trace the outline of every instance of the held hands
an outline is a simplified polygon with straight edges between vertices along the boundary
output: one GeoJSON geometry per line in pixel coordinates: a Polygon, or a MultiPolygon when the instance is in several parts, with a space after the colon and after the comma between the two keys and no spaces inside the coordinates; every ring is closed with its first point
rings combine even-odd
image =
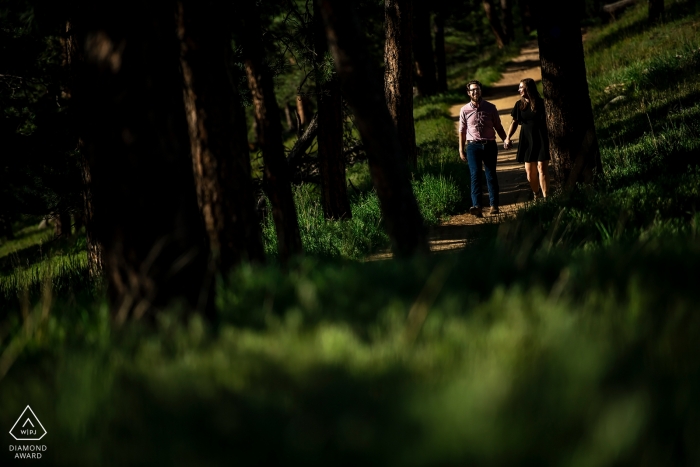
{"type": "Polygon", "coordinates": [[[504,149],[509,149],[511,148],[513,144],[510,138],[506,138],[503,145],[504,149]]]}

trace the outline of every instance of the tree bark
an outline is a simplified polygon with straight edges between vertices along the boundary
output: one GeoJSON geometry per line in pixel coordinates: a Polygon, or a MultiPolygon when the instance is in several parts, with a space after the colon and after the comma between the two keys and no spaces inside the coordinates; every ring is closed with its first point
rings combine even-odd
{"type": "MultiPolygon", "coordinates": [[[[94,230],[94,210],[92,196],[92,178],[89,164],[85,154],[84,144],[78,133],[75,111],[70,109],[68,116],[72,120],[71,126],[76,132],[78,156],[78,161],[80,168],[82,184],[82,215],[76,215],[76,219],[80,218],[80,222],[76,221],[76,231],[79,223],[85,230],[88,273],[90,279],[95,280],[102,276],[104,270],[103,251],[94,230]]],[[[73,21],[67,21],[66,26],[67,37],[63,41],[64,49],[63,65],[68,76],[65,94],[71,98],[75,85],[76,73],[81,67],[84,57],[83,48],[85,40],[85,31],[73,21]]]]}
{"type": "Polygon", "coordinates": [[[434,22],[435,44],[435,59],[437,70],[437,88],[438,92],[442,93],[447,91],[447,81],[446,60],[445,47],[444,24],[445,20],[442,8],[440,8],[435,12],[434,22]]]}
{"type": "Polygon", "coordinates": [[[391,116],[400,136],[401,152],[408,164],[414,168],[417,164],[417,155],[413,114],[413,78],[412,55],[412,13],[411,0],[385,0],[385,98],[391,116]]]}
{"type": "Polygon", "coordinates": [[[264,50],[261,25],[258,11],[249,4],[251,13],[245,20],[239,39],[243,45],[244,62],[250,90],[252,95],[255,121],[257,122],[257,141],[262,152],[264,164],[264,187],[272,206],[272,213],[278,240],[278,251],[281,262],[286,262],[291,256],[303,253],[296,210],[291,188],[290,176],[285,157],[282,135],[282,129],[272,76],[264,61],[264,50]]]}
{"type": "Polygon", "coordinates": [[[84,2],[80,11],[85,29],[84,67],[74,92],[79,111],[85,153],[90,167],[95,235],[103,247],[105,268],[113,310],[118,323],[130,317],[135,319],[177,301],[189,309],[209,310],[211,285],[206,282],[207,256],[206,236],[197,204],[182,93],[182,80],[179,68],[179,46],[176,35],[174,3],[166,0],[147,2],[127,0],[116,9],[104,9],[102,5],[84,2]]]}
{"type": "MultiPolygon", "coordinates": [[[[317,84],[318,130],[318,156],[322,204],[325,218],[330,219],[350,219],[352,215],[347,193],[346,172],[345,158],[343,152],[343,108],[340,83],[335,73],[328,81],[317,84]]],[[[315,38],[316,57],[322,60],[328,51],[328,45],[318,4],[314,4],[315,38]]],[[[320,64],[318,60],[315,64],[317,68],[320,64]]]]}
{"type": "Polygon", "coordinates": [[[533,21],[531,3],[532,0],[518,0],[521,18],[521,22],[523,33],[528,36],[535,28],[533,21]]]}
{"type": "Polygon", "coordinates": [[[648,19],[649,23],[655,23],[661,20],[663,16],[664,12],[664,0],[648,0],[648,19]]]}
{"type": "Polygon", "coordinates": [[[61,237],[70,237],[72,232],[71,229],[71,217],[69,212],[64,211],[60,211],[55,215],[54,220],[54,234],[56,238],[61,237]]]}
{"type": "Polygon", "coordinates": [[[538,27],[538,36],[548,130],[550,141],[550,151],[557,180],[561,186],[571,187],[578,182],[590,182],[595,174],[603,173],[587,82],[581,33],[579,19],[557,0],[547,0],[537,16],[540,20],[538,27]]]}
{"type": "Polygon", "coordinates": [[[231,32],[226,23],[226,10],[220,2],[212,1],[183,0],[179,5],[178,30],[181,42],[181,63],[184,82],[184,102],[187,115],[194,173],[199,205],[208,235],[215,266],[224,273],[243,261],[263,262],[264,258],[260,228],[255,211],[246,123],[240,98],[229,76],[229,67],[231,44],[231,32]]]}
{"type": "Polygon", "coordinates": [[[416,85],[419,95],[426,96],[436,95],[437,91],[436,67],[435,66],[430,27],[430,10],[425,0],[413,0],[413,52],[415,60],[416,74],[416,85]]]}
{"type": "Polygon", "coordinates": [[[392,248],[397,257],[428,251],[426,233],[416,200],[413,194],[396,128],[388,109],[380,84],[375,78],[374,72],[359,24],[351,5],[343,0],[319,0],[330,48],[341,83],[342,92],[355,116],[357,126],[367,153],[371,176],[379,199],[385,226],[392,243],[392,248]]]}
{"type": "Polygon", "coordinates": [[[496,16],[492,2],[494,0],[483,0],[482,5],[485,12],[491,29],[494,35],[496,42],[498,48],[501,49],[507,44],[507,40],[501,28],[501,26],[496,16]]]}
{"type": "Polygon", "coordinates": [[[500,0],[501,10],[501,14],[502,30],[507,43],[510,43],[515,40],[515,36],[513,19],[512,10],[512,0],[500,0]]]}

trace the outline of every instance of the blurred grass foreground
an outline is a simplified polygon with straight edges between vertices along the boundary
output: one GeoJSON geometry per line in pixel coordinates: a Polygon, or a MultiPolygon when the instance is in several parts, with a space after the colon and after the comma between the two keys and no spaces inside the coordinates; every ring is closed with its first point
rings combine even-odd
{"type": "MultiPolygon", "coordinates": [[[[486,232],[460,252],[402,261],[357,262],[386,240],[378,226],[379,213],[373,193],[356,196],[351,227],[343,229],[322,219],[312,191],[302,187],[295,192],[308,255],[283,269],[276,265],[242,267],[217,282],[216,324],[172,309],[158,315],[153,324],[133,323],[117,328],[111,320],[101,285],[88,281],[82,242],[47,245],[47,236],[29,228],[18,239],[36,238],[31,267],[10,244],[3,245],[0,270],[0,426],[9,431],[28,403],[46,430],[41,465],[100,466],[141,465],[252,465],[505,466],[520,465],[605,466],[700,466],[700,275],[700,169],[700,76],[699,6],[692,2],[675,2],[667,8],[665,24],[647,25],[644,1],[608,26],[589,29],[585,45],[591,95],[606,173],[592,187],[529,205],[510,223],[485,225],[486,232]]],[[[464,167],[454,163],[453,123],[445,113],[455,94],[416,101],[422,162],[413,184],[429,225],[457,210],[465,192],[464,167]]],[[[274,236],[268,233],[266,249],[274,251],[274,236]]],[[[13,452],[4,451],[2,465],[13,460],[13,452]]],[[[20,444],[6,432],[6,445],[20,444]]]]}

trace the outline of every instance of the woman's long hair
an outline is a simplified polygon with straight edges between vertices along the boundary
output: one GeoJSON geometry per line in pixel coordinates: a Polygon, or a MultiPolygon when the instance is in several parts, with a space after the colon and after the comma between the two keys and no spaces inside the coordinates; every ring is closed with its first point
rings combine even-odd
{"type": "MultiPolygon", "coordinates": [[[[542,99],[538,91],[534,80],[530,78],[525,78],[519,82],[525,87],[527,97],[529,100],[529,104],[531,111],[535,112],[537,108],[538,104],[542,104],[542,99]]],[[[520,99],[520,104],[521,110],[524,110],[528,104],[525,100],[525,94],[520,99]]]]}

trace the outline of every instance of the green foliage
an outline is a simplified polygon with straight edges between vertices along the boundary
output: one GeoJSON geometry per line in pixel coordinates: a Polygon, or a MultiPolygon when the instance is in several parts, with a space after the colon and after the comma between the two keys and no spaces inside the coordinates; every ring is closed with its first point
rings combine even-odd
{"type": "Polygon", "coordinates": [[[197,316],[184,320],[174,311],[159,316],[154,330],[133,326],[112,331],[104,307],[86,314],[58,305],[42,320],[40,307],[30,314],[36,319],[20,355],[0,387],[4,408],[0,422],[10,427],[30,396],[33,408],[56,441],[46,460],[55,465],[120,465],[138,462],[174,465],[215,463],[235,452],[238,464],[326,465],[341,456],[354,464],[401,465],[504,465],[518,462],[586,465],[663,464],[673,447],[682,446],[688,465],[700,454],[693,440],[698,429],[698,363],[697,289],[690,274],[700,257],[700,244],[688,238],[640,248],[617,248],[578,255],[527,256],[514,269],[511,251],[472,249],[465,255],[407,262],[327,263],[308,258],[285,272],[274,266],[240,269],[220,285],[221,324],[215,332],[197,316]],[[405,320],[408,312],[428,306],[424,320],[405,320]],[[660,280],[657,273],[672,264],[677,274],[660,280]],[[667,291],[671,285],[676,292],[669,305],[667,291]]]}
{"type": "MultiPolygon", "coordinates": [[[[374,191],[358,195],[352,198],[351,203],[352,218],[344,220],[328,220],[324,218],[323,211],[318,192],[313,185],[302,185],[293,189],[300,231],[305,255],[359,259],[370,253],[388,245],[388,238],[381,223],[381,212],[377,195],[374,191]]],[[[434,225],[444,216],[455,212],[456,207],[461,199],[460,191],[452,180],[441,176],[427,175],[413,182],[413,189],[421,212],[427,225],[434,225]]],[[[263,225],[263,236],[266,254],[276,257],[277,245],[277,238],[271,212],[271,207],[268,200],[268,216],[263,225]]]]}

